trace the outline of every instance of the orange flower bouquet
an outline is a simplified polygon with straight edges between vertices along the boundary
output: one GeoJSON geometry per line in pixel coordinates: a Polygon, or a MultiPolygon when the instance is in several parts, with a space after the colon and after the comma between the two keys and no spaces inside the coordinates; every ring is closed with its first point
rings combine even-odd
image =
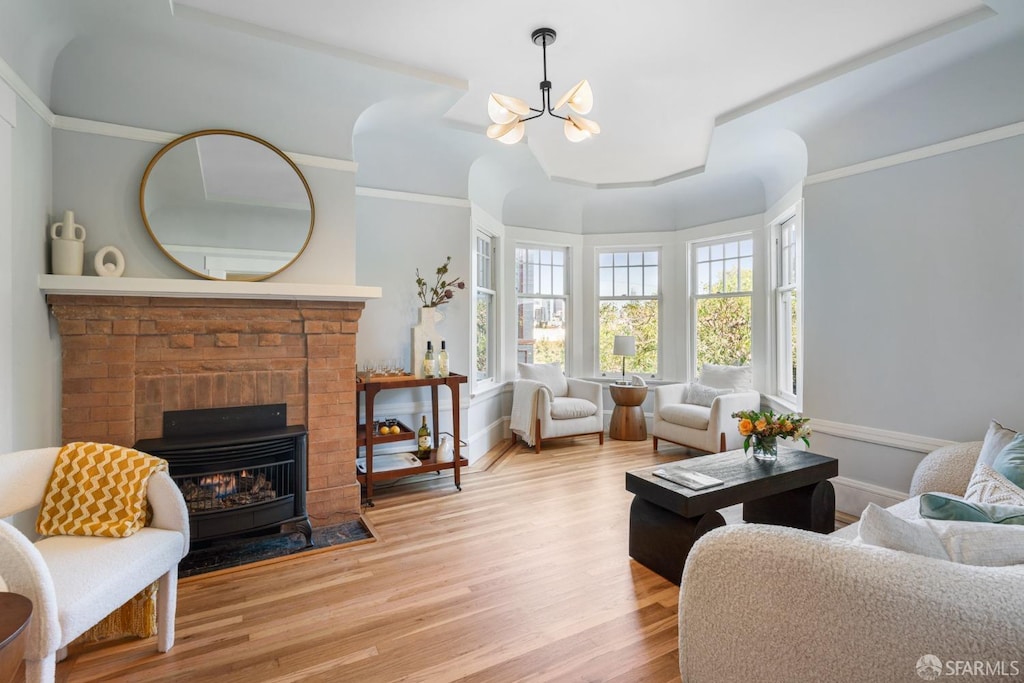
{"type": "Polygon", "coordinates": [[[810,434],[809,419],[795,414],[776,414],[771,410],[765,411],[740,411],[733,413],[731,417],[739,419],[738,432],[745,437],[743,446],[745,454],[753,444],[755,457],[765,460],[773,460],[777,458],[777,439],[782,438],[801,439],[808,447],[810,434]]]}

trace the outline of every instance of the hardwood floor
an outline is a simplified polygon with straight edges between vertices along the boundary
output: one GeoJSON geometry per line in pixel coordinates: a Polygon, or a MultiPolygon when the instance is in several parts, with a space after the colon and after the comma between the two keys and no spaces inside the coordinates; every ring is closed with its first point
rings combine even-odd
{"type": "Polygon", "coordinates": [[[655,456],[649,442],[607,441],[601,448],[594,437],[546,443],[540,455],[518,444],[464,473],[462,493],[453,488],[450,474],[429,475],[380,489],[364,517],[376,535],[376,542],[327,550],[260,566],[184,580],[179,585],[176,646],[167,655],[155,652],[155,639],[131,640],[77,648],[58,666],[57,681],[177,681],[262,682],[317,681],[370,683],[380,681],[678,681],[676,619],[678,588],[630,559],[627,554],[629,495],[624,489],[624,470],[684,458],[687,449],[663,447],[655,456]]]}

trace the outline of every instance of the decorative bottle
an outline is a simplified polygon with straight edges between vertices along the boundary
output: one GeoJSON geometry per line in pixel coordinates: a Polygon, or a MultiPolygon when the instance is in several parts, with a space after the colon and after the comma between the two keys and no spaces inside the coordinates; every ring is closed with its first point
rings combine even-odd
{"type": "Polygon", "coordinates": [[[442,339],[441,342],[441,348],[438,357],[438,375],[443,378],[448,377],[449,375],[449,360],[448,353],[446,350],[446,341],[442,339]]]}
{"type": "Polygon", "coordinates": [[[427,341],[427,346],[423,361],[423,369],[424,377],[431,378],[435,376],[435,366],[432,343],[431,341],[427,341]]]}
{"type": "Polygon", "coordinates": [[[431,433],[427,425],[426,415],[422,416],[422,424],[418,431],[418,457],[423,460],[429,457],[431,449],[431,433]]]}

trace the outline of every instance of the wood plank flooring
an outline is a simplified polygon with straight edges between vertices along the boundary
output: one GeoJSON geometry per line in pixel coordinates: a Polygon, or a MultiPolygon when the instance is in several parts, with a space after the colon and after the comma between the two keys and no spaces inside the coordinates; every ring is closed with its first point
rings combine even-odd
{"type": "Polygon", "coordinates": [[[655,456],[649,442],[607,441],[601,448],[594,437],[546,443],[541,454],[516,444],[463,474],[463,492],[455,491],[450,474],[428,475],[380,489],[364,517],[378,538],[376,542],[327,550],[269,564],[184,580],[179,585],[176,646],[167,654],[156,653],[155,639],[124,641],[74,648],[68,659],[58,665],[57,680],[72,683],[88,681],[215,681],[229,683],[445,681],[678,681],[676,616],[678,588],[630,559],[627,554],[629,494],[624,489],[624,470],[684,458],[687,449],[663,447],[655,456]]]}

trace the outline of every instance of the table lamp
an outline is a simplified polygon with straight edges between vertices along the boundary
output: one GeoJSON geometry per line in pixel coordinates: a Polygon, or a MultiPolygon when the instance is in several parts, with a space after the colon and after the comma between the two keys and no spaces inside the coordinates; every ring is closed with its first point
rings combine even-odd
{"type": "Polygon", "coordinates": [[[622,373],[623,381],[625,378],[625,364],[627,356],[631,357],[636,355],[635,337],[631,335],[616,335],[614,338],[613,351],[613,355],[618,355],[622,356],[622,373]]]}

